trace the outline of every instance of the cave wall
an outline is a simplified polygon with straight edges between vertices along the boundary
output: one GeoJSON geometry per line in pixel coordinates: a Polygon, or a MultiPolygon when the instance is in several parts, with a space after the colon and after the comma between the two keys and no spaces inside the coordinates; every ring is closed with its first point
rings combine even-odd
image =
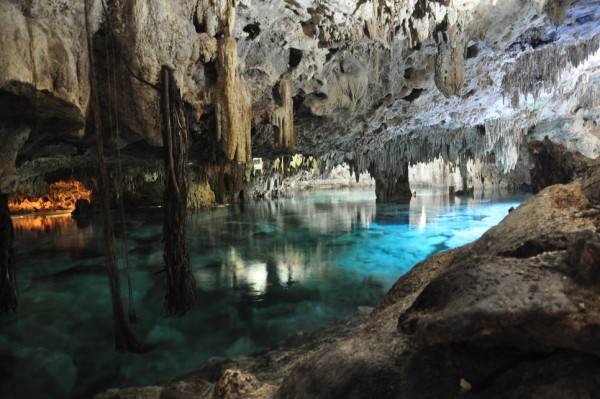
{"type": "MultiPolygon", "coordinates": [[[[235,159],[242,172],[253,156],[270,157],[299,153],[317,156],[328,154],[339,164],[348,161],[359,174],[371,167],[397,180],[407,163],[462,159],[485,164],[492,156],[498,172],[482,166],[488,176],[508,174],[517,164],[519,150],[528,132],[536,138],[546,135],[588,155],[598,156],[598,145],[600,12],[595,1],[531,0],[441,2],[409,0],[296,2],[232,0],[118,0],[93,3],[92,17],[103,123],[108,143],[125,148],[147,144],[161,147],[158,78],[162,65],[172,68],[186,106],[192,144],[191,160],[208,168],[235,159]],[[118,123],[122,135],[109,138],[118,123]]],[[[89,147],[84,128],[88,117],[87,49],[84,41],[83,4],[70,0],[52,0],[43,4],[17,0],[7,0],[1,4],[0,46],[6,50],[0,60],[0,120],[14,119],[31,127],[31,136],[21,151],[14,146],[20,158],[39,158],[48,146],[67,140],[80,140],[78,145],[89,147]],[[56,142],[38,139],[51,136],[56,142]]]]}

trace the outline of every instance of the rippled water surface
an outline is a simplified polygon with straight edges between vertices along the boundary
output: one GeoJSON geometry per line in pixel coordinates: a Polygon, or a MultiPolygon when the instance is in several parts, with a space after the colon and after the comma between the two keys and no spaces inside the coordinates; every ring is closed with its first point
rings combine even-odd
{"type": "MultiPolygon", "coordinates": [[[[19,308],[17,314],[2,318],[0,327],[0,384],[3,398],[89,398],[95,393],[110,387],[148,384],[169,377],[206,361],[210,356],[248,354],[274,344],[291,333],[314,330],[351,314],[360,306],[374,306],[399,276],[430,255],[471,242],[500,221],[512,206],[516,207],[526,196],[493,196],[462,199],[422,192],[408,204],[376,205],[372,191],[345,191],[320,192],[292,199],[225,207],[191,215],[188,221],[188,238],[191,262],[199,291],[199,303],[193,312],[185,317],[165,318],[161,316],[164,287],[161,210],[140,210],[127,213],[128,253],[136,307],[142,321],[131,327],[140,340],[159,344],[158,349],[144,355],[120,354],[113,350],[111,308],[103,255],[101,224],[97,221],[78,226],[69,216],[15,217],[15,261],[18,268],[19,308]]],[[[117,226],[117,234],[123,238],[122,226],[117,226]]]]}

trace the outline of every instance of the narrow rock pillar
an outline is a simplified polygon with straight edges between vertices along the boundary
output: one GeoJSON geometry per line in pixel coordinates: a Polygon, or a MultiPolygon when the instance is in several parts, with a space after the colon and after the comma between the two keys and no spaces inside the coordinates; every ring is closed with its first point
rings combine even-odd
{"type": "Polygon", "coordinates": [[[369,169],[369,172],[375,180],[375,188],[377,200],[378,202],[399,201],[409,201],[412,196],[409,184],[408,171],[408,162],[403,162],[403,163],[400,169],[394,172],[378,170],[377,168],[372,165],[369,169]]]}
{"type": "Polygon", "coordinates": [[[18,182],[18,177],[15,166],[17,154],[29,136],[30,129],[26,124],[0,123],[0,314],[16,311],[18,303],[17,299],[16,270],[12,255],[12,247],[14,232],[8,204],[9,197],[14,191],[18,182]]]}

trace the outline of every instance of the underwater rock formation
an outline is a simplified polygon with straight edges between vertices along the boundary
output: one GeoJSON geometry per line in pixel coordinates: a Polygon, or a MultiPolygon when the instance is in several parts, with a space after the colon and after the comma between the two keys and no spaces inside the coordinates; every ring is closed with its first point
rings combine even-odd
{"type": "MultiPolygon", "coordinates": [[[[597,258],[600,246],[600,167],[593,165],[586,173],[582,182],[550,186],[525,202],[474,243],[436,255],[420,263],[397,281],[380,304],[366,317],[365,310],[336,325],[313,333],[290,337],[276,348],[255,355],[213,359],[198,369],[186,373],[159,388],[165,390],[177,383],[214,387],[230,369],[242,371],[254,388],[246,397],[277,398],[323,398],[342,397],[365,398],[429,398],[470,396],[475,398],[548,397],[594,397],[600,393],[596,378],[600,368],[600,351],[595,332],[600,324],[599,301],[595,287],[597,280],[597,258]]],[[[127,388],[97,395],[96,399],[127,397],[136,389],[139,395],[151,388],[127,388]]],[[[210,398],[209,388],[197,397],[210,398]]]]}

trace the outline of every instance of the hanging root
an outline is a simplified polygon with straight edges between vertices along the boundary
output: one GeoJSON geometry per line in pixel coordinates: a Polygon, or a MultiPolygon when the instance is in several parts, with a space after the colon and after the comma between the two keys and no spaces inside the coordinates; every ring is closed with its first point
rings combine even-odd
{"type": "Polygon", "coordinates": [[[166,315],[183,315],[194,307],[196,300],[196,284],[191,270],[187,248],[185,227],[187,210],[187,183],[188,135],[186,117],[182,101],[171,69],[163,65],[161,73],[162,88],[161,105],[161,110],[163,118],[163,136],[165,155],[166,180],[164,202],[165,215],[163,229],[165,245],[164,257],[166,265],[167,283],[164,307],[166,315]]]}
{"type": "Polygon", "coordinates": [[[0,196],[0,315],[5,314],[11,311],[15,313],[17,306],[17,291],[15,277],[15,269],[12,260],[13,227],[8,206],[8,195],[2,193],[0,196]]]}
{"type": "Polygon", "coordinates": [[[96,79],[94,70],[93,43],[92,33],[89,26],[89,0],[85,1],[85,27],[86,25],[89,63],[90,103],[93,110],[94,124],[94,131],[96,140],[100,198],[103,220],[103,232],[107,270],[109,279],[113,316],[113,324],[116,350],[123,352],[146,353],[157,346],[142,343],[137,340],[129,328],[125,315],[120,289],[119,272],[117,266],[114,244],[114,233],[109,204],[109,186],[106,168],[104,161],[103,141],[96,79]]]}

